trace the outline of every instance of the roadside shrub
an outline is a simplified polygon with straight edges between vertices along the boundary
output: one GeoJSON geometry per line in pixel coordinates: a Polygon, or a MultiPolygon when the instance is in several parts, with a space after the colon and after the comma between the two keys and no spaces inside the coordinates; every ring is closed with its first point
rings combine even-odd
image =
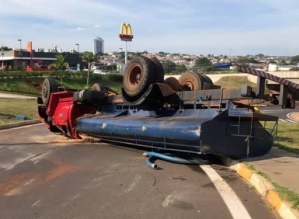
{"type": "Polygon", "coordinates": [[[121,82],[123,81],[123,75],[119,74],[108,74],[108,79],[112,81],[121,82]]]}

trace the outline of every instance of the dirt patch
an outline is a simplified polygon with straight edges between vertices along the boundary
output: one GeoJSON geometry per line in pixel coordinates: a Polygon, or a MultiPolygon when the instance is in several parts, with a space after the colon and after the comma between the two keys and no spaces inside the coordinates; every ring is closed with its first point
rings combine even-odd
{"type": "Polygon", "coordinates": [[[44,177],[44,181],[47,182],[51,181],[60,177],[65,174],[74,170],[75,168],[75,167],[69,164],[57,162],[51,161],[55,164],[55,168],[47,173],[44,177]]]}
{"type": "Polygon", "coordinates": [[[12,191],[22,186],[31,178],[31,174],[26,173],[23,173],[19,174],[11,176],[7,179],[4,182],[0,183],[0,196],[3,196],[8,194],[12,191]]]}

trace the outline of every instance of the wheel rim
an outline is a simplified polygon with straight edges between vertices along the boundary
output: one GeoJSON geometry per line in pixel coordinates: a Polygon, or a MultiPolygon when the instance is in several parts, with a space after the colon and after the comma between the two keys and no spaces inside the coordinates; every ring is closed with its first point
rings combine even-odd
{"type": "Polygon", "coordinates": [[[48,94],[48,88],[46,82],[43,86],[42,90],[42,94],[44,98],[47,98],[48,94]]]}
{"type": "Polygon", "coordinates": [[[127,84],[129,89],[133,89],[139,85],[141,78],[141,73],[142,75],[141,70],[142,72],[141,67],[142,66],[136,65],[134,65],[130,70],[128,75],[127,78],[127,82],[128,82],[127,84]]]}
{"type": "Polygon", "coordinates": [[[191,90],[195,90],[195,88],[194,81],[192,80],[187,80],[181,85],[183,85],[187,87],[191,90]]]}

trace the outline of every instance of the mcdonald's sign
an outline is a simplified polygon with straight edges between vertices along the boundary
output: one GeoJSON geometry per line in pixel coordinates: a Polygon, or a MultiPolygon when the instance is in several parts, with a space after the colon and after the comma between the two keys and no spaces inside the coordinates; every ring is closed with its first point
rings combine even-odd
{"type": "Polygon", "coordinates": [[[132,28],[130,24],[127,24],[123,23],[120,28],[120,31],[119,36],[122,41],[132,41],[133,37],[132,28]]]}

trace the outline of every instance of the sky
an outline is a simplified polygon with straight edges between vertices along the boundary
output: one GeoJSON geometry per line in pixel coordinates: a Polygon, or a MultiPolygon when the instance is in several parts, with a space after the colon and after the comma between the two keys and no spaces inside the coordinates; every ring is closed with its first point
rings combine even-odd
{"type": "Polygon", "coordinates": [[[157,52],[161,51],[165,52],[197,55],[201,54],[230,55],[253,55],[261,53],[267,55],[292,56],[299,54],[299,0],[159,0],[57,0],[0,0],[0,41],[5,47],[20,48],[20,40],[24,49],[27,41],[32,41],[34,49],[41,48],[54,48],[55,45],[65,51],[77,48],[76,43],[80,45],[80,52],[93,50],[93,39],[100,37],[105,40],[104,52],[118,51],[125,48],[125,43],[118,38],[121,23],[131,23],[134,37],[132,42],[128,43],[128,50],[135,52],[140,51],[157,52]]]}

